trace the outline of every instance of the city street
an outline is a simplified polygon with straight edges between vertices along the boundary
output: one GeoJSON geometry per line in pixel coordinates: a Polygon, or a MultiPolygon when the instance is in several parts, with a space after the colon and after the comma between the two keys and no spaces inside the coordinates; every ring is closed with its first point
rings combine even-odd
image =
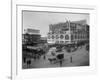
{"type": "MultiPolygon", "coordinates": [[[[90,52],[86,51],[86,45],[84,46],[81,47],[83,48],[78,48],[76,51],[72,52],[69,53],[64,50],[63,51],[62,53],[64,53],[64,60],[62,62],[62,66],[61,67],[65,67],[78,66],[89,66],[89,53],[90,52]]],[[[31,65],[28,67],[26,63],[23,63],[23,67],[24,69],[31,68],[49,68],[56,67],[60,67],[60,66],[60,62],[58,61],[54,63],[51,64],[48,59],[48,54],[51,52],[49,51],[45,56],[46,57],[44,60],[44,56],[40,56],[42,57],[41,58],[36,60],[32,59],[31,60],[31,65]]]]}

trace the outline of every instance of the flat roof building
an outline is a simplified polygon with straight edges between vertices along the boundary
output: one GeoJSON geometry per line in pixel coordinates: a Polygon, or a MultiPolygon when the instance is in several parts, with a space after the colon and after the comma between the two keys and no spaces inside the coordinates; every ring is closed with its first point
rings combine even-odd
{"type": "Polygon", "coordinates": [[[22,36],[23,40],[23,44],[29,44],[30,45],[39,43],[41,38],[40,31],[41,30],[32,29],[29,28],[24,30],[25,32],[22,36]]]}

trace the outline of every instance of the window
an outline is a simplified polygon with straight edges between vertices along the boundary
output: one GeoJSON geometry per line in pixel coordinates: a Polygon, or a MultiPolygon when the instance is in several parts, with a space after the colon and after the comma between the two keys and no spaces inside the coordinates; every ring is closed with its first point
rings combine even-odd
{"type": "Polygon", "coordinates": [[[65,43],[63,42],[65,41],[60,41],[61,44],[65,43]]]}
{"type": "Polygon", "coordinates": [[[75,39],[77,39],[77,35],[75,35],[75,39]]]}
{"type": "Polygon", "coordinates": [[[75,39],[74,38],[73,34],[72,36],[71,34],[71,40],[75,39]]]}
{"type": "Polygon", "coordinates": [[[57,44],[59,44],[59,41],[56,41],[57,44]]]}
{"type": "Polygon", "coordinates": [[[52,35],[52,39],[54,39],[54,35],[52,35]]]}
{"type": "Polygon", "coordinates": [[[68,40],[69,39],[69,35],[65,35],[65,39],[68,40]]]}
{"type": "Polygon", "coordinates": [[[58,37],[60,36],[56,35],[56,39],[60,38],[58,37]]]}
{"type": "Polygon", "coordinates": [[[65,41],[65,43],[68,43],[68,41],[65,41]]]}
{"type": "Polygon", "coordinates": [[[65,37],[62,35],[60,35],[60,39],[63,39],[65,37]]]}

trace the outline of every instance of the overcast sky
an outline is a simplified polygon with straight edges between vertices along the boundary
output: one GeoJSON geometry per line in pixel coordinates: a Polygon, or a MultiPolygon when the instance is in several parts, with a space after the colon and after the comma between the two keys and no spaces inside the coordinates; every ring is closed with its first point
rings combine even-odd
{"type": "Polygon", "coordinates": [[[53,24],[61,22],[66,22],[66,20],[74,21],[85,20],[87,21],[87,24],[89,24],[89,14],[81,14],[77,13],[79,14],[75,13],[60,13],[46,12],[42,12],[28,11],[23,11],[23,29],[29,28],[41,30],[40,31],[41,36],[47,36],[47,34],[49,30],[49,24],[53,24]]]}

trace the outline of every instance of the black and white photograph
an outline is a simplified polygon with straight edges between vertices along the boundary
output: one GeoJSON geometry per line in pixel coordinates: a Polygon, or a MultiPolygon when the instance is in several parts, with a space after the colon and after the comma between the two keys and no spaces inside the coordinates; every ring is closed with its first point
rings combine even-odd
{"type": "Polygon", "coordinates": [[[67,67],[74,67],[89,66],[90,64],[90,60],[89,55],[91,54],[89,50],[90,44],[89,31],[91,26],[90,25],[90,17],[89,13],[83,13],[65,12],[61,12],[43,11],[36,11],[26,10],[22,10],[22,69],[27,69],[44,68],[48,68],[67,67]]]}

